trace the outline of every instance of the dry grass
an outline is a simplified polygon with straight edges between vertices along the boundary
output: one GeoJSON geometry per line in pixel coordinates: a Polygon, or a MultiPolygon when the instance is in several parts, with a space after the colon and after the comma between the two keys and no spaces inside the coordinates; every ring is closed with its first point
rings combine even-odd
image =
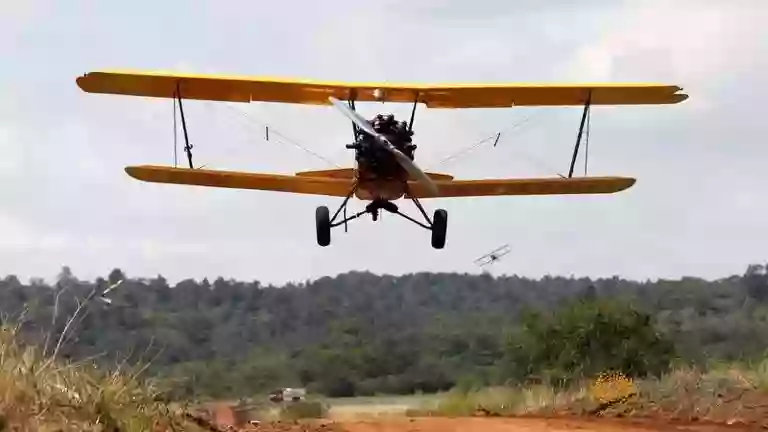
{"type": "Polygon", "coordinates": [[[172,413],[166,404],[158,401],[159,390],[152,382],[139,379],[136,373],[117,368],[114,372],[103,372],[96,369],[92,363],[67,363],[56,361],[52,354],[46,355],[40,347],[25,345],[19,342],[17,326],[2,326],[0,330],[0,430],[69,431],[128,431],[197,430],[194,425],[188,423],[180,414],[172,413]]]}
{"type": "Polygon", "coordinates": [[[467,392],[452,392],[433,408],[412,410],[408,414],[413,416],[434,415],[448,416],[485,415],[517,416],[524,415],[580,415],[612,417],[650,417],[666,419],[691,421],[704,420],[722,423],[763,423],[768,417],[768,360],[751,367],[718,367],[705,371],[688,368],[674,370],[660,378],[634,381],[619,374],[606,374],[594,380],[587,380],[569,389],[557,389],[544,385],[525,387],[496,387],[467,392]]]}
{"type": "Polygon", "coordinates": [[[449,393],[432,408],[421,408],[408,410],[408,416],[434,415],[463,416],[475,415],[479,410],[493,415],[511,416],[537,412],[541,413],[558,411],[572,405],[586,395],[580,392],[557,391],[551,387],[543,385],[525,387],[493,387],[467,392],[454,391],[449,393]]]}
{"type": "Polygon", "coordinates": [[[704,420],[731,423],[752,423],[768,418],[768,359],[750,368],[742,367],[719,367],[704,371],[691,368],[677,369],[658,379],[648,379],[638,383],[639,392],[637,397],[615,406],[605,411],[604,415],[635,416],[657,416],[679,420],[704,420]]]}

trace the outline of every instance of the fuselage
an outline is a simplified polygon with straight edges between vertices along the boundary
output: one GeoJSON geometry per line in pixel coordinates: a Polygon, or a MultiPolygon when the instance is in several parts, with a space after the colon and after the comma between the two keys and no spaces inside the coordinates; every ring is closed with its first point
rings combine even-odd
{"type": "Polygon", "coordinates": [[[405,195],[406,191],[408,175],[401,167],[398,173],[389,172],[383,173],[372,169],[364,164],[361,164],[356,161],[355,166],[355,176],[358,186],[355,192],[355,196],[359,199],[364,200],[380,200],[393,201],[401,198],[405,195]]]}
{"type": "MultiPolygon", "coordinates": [[[[407,191],[408,172],[403,168],[392,153],[374,138],[364,133],[358,133],[353,147],[355,151],[355,176],[358,186],[354,195],[361,200],[381,200],[392,201],[403,197],[407,191]]],[[[392,145],[413,160],[415,147],[411,141],[412,132],[406,128],[405,122],[398,123],[394,121],[394,116],[389,117],[380,115],[371,121],[374,128],[388,139],[392,145]]]]}

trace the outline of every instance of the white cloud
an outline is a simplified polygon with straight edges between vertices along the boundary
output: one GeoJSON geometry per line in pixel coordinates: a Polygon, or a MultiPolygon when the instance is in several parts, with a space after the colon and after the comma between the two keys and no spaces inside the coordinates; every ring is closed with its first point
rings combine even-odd
{"type": "Polygon", "coordinates": [[[34,26],[34,21],[44,9],[43,2],[36,0],[17,1],[11,0],[0,1],[0,52],[6,49],[10,49],[30,28],[34,26]]]}
{"type": "Polygon", "coordinates": [[[22,175],[23,155],[23,143],[18,142],[19,137],[15,136],[9,127],[0,123],[0,180],[4,177],[12,177],[22,175]]]}
{"type": "Polygon", "coordinates": [[[592,41],[577,51],[571,74],[597,81],[628,80],[655,81],[683,80],[682,84],[699,88],[717,84],[723,73],[732,73],[736,70],[752,65],[766,35],[761,24],[768,15],[768,8],[763,1],[744,1],[736,2],[648,0],[643,2],[636,2],[612,15],[597,40],[592,41]]]}
{"type": "MultiPolygon", "coordinates": [[[[6,269],[24,276],[55,274],[64,262],[86,278],[120,267],[134,275],[164,274],[172,280],[213,275],[278,282],[360,269],[396,273],[424,270],[473,271],[472,259],[500,243],[511,242],[514,250],[498,269],[533,275],[549,273],[620,274],[640,278],[688,273],[714,277],[738,270],[765,251],[753,232],[766,229],[760,195],[768,179],[759,165],[768,155],[762,141],[768,130],[757,107],[766,96],[765,1],[587,2],[420,2],[416,5],[394,0],[373,4],[350,1],[325,3],[316,7],[289,1],[260,6],[248,2],[198,8],[173,0],[140,19],[125,8],[99,7],[76,1],[52,17],[42,13],[13,48],[18,58],[0,72],[4,82],[0,136],[3,210],[0,229],[5,236],[0,255],[6,269]],[[338,206],[340,200],[263,192],[212,189],[141,183],[126,176],[123,166],[140,163],[172,163],[171,101],[85,94],[75,87],[74,78],[89,69],[120,67],[172,69],[188,72],[269,75],[340,80],[438,81],[664,81],[684,86],[692,98],[677,106],[594,110],[589,172],[638,176],[637,186],[622,194],[600,197],[541,197],[475,198],[424,202],[429,211],[442,206],[451,212],[447,249],[432,251],[427,231],[389,215],[375,225],[368,219],[352,222],[349,235],[335,230],[331,248],[315,246],[313,216],[316,205],[338,206]]],[[[416,121],[419,165],[465,178],[540,175],[566,171],[578,123],[579,109],[550,109],[518,135],[504,135],[497,149],[486,145],[448,165],[439,160],[524,117],[528,110],[419,111],[416,121]]],[[[185,103],[197,166],[277,172],[327,168],[327,164],[290,144],[263,141],[263,131],[221,104],[185,103]]],[[[342,147],[350,138],[349,121],[326,107],[256,104],[236,107],[340,165],[351,165],[352,155],[342,147]]],[[[407,106],[393,108],[398,116],[409,114],[407,106]]],[[[149,7],[140,1],[131,10],[149,7]]]]}

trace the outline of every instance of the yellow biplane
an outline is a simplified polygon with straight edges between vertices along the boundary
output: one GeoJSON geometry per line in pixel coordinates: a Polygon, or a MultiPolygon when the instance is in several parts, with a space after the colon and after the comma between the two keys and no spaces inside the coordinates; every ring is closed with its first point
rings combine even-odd
{"type": "Polygon", "coordinates": [[[317,243],[322,246],[330,245],[330,230],[368,213],[376,221],[381,210],[397,214],[431,231],[431,245],[440,250],[445,244],[448,212],[438,208],[430,219],[418,198],[518,195],[580,194],[602,194],[619,192],[632,186],[636,179],[623,177],[572,177],[587,114],[591,105],[672,104],[688,99],[678,86],[649,84],[534,85],[530,84],[466,85],[405,85],[370,83],[341,83],[247,77],[208,76],[141,72],[116,71],[88,73],[76,79],[78,86],[87,92],[176,99],[179,105],[189,168],[147,165],[126,167],[126,172],[133,178],[150,182],[261,190],[345,197],[339,209],[331,216],[327,206],[316,208],[317,243]],[[475,108],[529,106],[584,106],[568,177],[471,180],[455,180],[451,175],[423,172],[414,162],[413,125],[416,108],[420,103],[429,108],[475,108]],[[352,121],[354,142],[345,146],[356,151],[354,168],[298,172],[294,175],[263,174],[194,168],[182,103],[184,99],[247,103],[256,101],[334,106],[352,121]],[[355,109],[355,102],[389,102],[414,104],[409,121],[397,121],[392,114],[379,114],[371,120],[364,119],[355,109]],[[426,221],[422,223],[401,212],[393,201],[401,198],[411,199],[426,221]],[[347,203],[352,196],[371,202],[359,213],[346,217],[347,203]]]}

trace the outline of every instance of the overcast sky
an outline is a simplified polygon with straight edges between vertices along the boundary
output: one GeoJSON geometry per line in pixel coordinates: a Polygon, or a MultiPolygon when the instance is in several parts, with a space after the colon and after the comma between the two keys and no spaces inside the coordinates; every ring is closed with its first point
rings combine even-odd
{"type": "MultiPolygon", "coordinates": [[[[162,274],[172,280],[222,276],[277,284],[356,270],[398,274],[420,271],[477,272],[473,259],[507,242],[513,250],[493,271],[537,277],[546,274],[668,279],[685,275],[714,278],[742,272],[748,263],[768,261],[768,117],[763,105],[768,97],[768,4],[765,0],[521,1],[497,0],[281,1],[277,2],[164,0],[123,2],[0,0],[0,211],[0,273],[51,278],[66,264],[80,277],[89,279],[119,267],[133,277],[162,274]],[[115,68],[240,75],[266,75],[332,80],[410,82],[507,82],[652,81],[680,85],[691,98],[679,105],[593,109],[588,174],[636,176],[636,186],[615,195],[558,197],[502,197],[424,200],[429,213],[440,206],[450,212],[446,249],[432,250],[428,231],[390,214],[375,224],[368,217],[351,223],[349,233],[334,229],[330,247],[320,248],[315,241],[314,212],[317,205],[339,206],[339,198],[143,183],[126,176],[122,168],[134,164],[173,164],[172,101],[82,93],[74,80],[84,72],[115,68]]],[[[464,178],[551,176],[567,171],[581,109],[422,110],[416,116],[417,161],[422,167],[464,178]],[[440,162],[485,137],[527,119],[524,125],[503,134],[496,149],[488,143],[451,160],[440,162]]],[[[191,102],[185,105],[197,166],[276,173],[350,166],[354,155],[343,147],[351,139],[350,122],[329,107],[191,102]],[[263,123],[299,144],[264,140],[263,123]]],[[[409,106],[358,106],[367,117],[382,109],[405,115],[409,106]]]]}

